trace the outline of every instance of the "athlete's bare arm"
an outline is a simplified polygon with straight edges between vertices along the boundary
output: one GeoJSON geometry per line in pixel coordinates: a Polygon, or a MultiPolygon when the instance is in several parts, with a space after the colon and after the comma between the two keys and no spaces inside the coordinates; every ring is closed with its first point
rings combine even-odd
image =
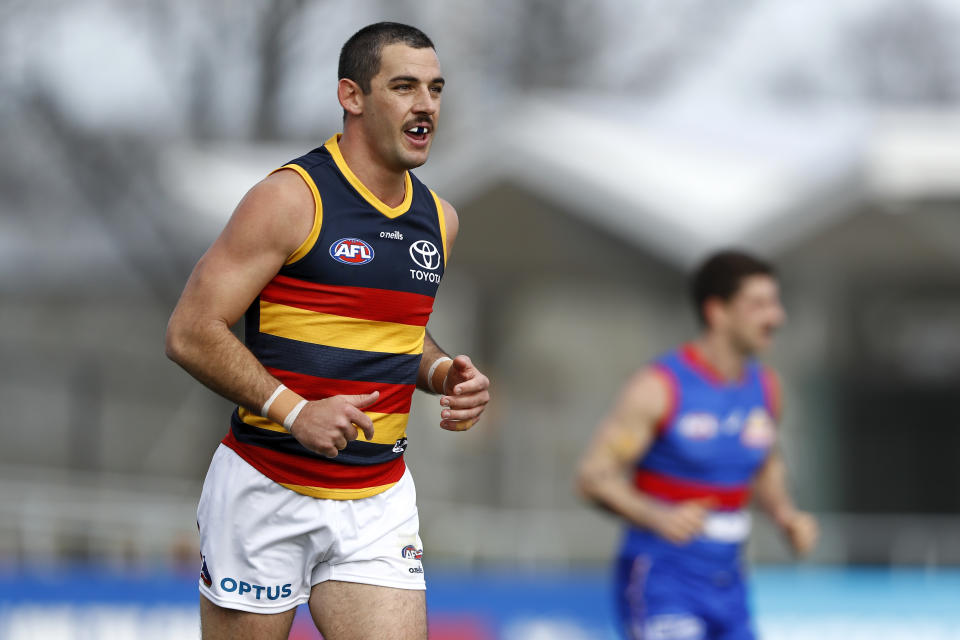
{"type": "MultiPolygon", "coordinates": [[[[465,355],[458,355],[449,362],[442,363],[435,368],[430,380],[428,376],[431,368],[438,358],[448,356],[436,343],[427,331],[417,382],[418,388],[433,394],[442,389],[440,401],[441,407],[441,428],[453,431],[464,431],[476,424],[489,401],[489,379],[474,366],[470,358],[465,355]]],[[[441,199],[445,219],[447,258],[451,253],[459,228],[459,221],[456,211],[450,203],[441,199]]]]}
{"type": "Polygon", "coordinates": [[[780,452],[774,449],[754,480],[754,494],[759,504],[770,516],[776,524],[780,527],[795,553],[800,556],[808,554],[815,546],[819,536],[818,524],[813,515],[797,509],[788,491],[786,477],[786,467],[780,452]]]}
{"type": "MultiPolygon", "coordinates": [[[[166,339],[167,355],[210,389],[256,413],[280,383],[231,332],[230,328],[308,235],[312,227],[314,214],[313,196],[303,180],[291,170],[275,172],[253,187],[241,201],[224,230],[194,268],[168,324],[166,339]]],[[[294,422],[291,432],[305,447],[324,455],[333,456],[357,435],[356,427],[360,427],[369,439],[373,434],[372,421],[360,410],[376,400],[375,393],[355,396],[339,396],[308,403],[294,422]]]]}
{"type": "MultiPolygon", "coordinates": [[[[753,480],[753,494],[758,504],[782,530],[795,553],[801,556],[808,554],[815,547],[819,534],[817,520],[810,514],[797,509],[788,489],[786,466],[779,448],[775,446],[753,480]]],[[[773,374],[774,385],[777,390],[777,400],[775,410],[778,415],[774,416],[778,422],[782,411],[782,397],[779,392],[780,386],[778,378],[773,374]]]]}
{"type": "Polygon", "coordinates": [[[638,526],[651,529],[672,542],[682,544],[701,532],[707,512],[701,501],[690,501],[669,505],[646,495],[635,488],[628,479],[629,473],[638,460],[648,451],[656,436],[657,423],[669,408],[670,392],[663,375],[654,369],[645,369],[628,381],[612,411],[599,426],[593,440],[580,464],[578,472],[578,487],[584,496],[638,526]]]}

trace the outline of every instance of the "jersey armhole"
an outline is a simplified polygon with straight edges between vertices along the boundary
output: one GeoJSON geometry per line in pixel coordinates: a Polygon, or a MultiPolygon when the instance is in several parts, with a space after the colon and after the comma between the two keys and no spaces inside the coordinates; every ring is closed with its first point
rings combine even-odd
{"type": "Polygon", "coordinates": [[[445,215],[444,210],[439,196],[431,189],[430,192],[433,197],[438,212],[439,228],[442,242],[444,262],[446,266],[447,258],[447,241],[445,215]]]}
{"type": "Polygon", "coordinates": [[[761,381],[766,408],[775,422],[779,424],[781,419],[782,405],[782,398],[779,378],[775,371],[769,367],[763,366],[760,371],[761,381]]]}
{"type": "Polygon", "coordinates": [[[668,368],[661,364],[653,364],[651,369],[663,382],[668,394],[666,406],[663,413],[658,419],[655,425],[657,435],[665,433],[674,420],[679,404],[679,398],[680,390],[678,382],[673,372],[668,368]]]}
{"type": "Polygon", "coordinates": [[[310,189],[312,193],[315,205],[315,209],[313,223],[312,227],[307,237],[288,257],[284,262],[284,266],[288,266],[293,264],[307,255],[313,248],[319,237],[322,224],[322,201],[317,186],[307,171],[302,167],[296,164],[291,163],[274,170],[269,175],[285,169],[289,169],[295,171],[304,181],[310,189]]]}

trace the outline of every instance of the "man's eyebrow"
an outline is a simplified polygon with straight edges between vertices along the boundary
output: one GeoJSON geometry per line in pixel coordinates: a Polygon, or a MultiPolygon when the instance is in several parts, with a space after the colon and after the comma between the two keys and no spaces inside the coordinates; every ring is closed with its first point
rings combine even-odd
{"type": "MultiPolygon", "coordinates": [[[[390,78],[389,83],[402,82],[407,82],[416,83],[420,82],[420,79],[413,76],[397,76],[390,78]]],[[[432,85],[434,84],[445,85],[445,79],[442,77],[437,77],[428,82],[432,85]]]]}

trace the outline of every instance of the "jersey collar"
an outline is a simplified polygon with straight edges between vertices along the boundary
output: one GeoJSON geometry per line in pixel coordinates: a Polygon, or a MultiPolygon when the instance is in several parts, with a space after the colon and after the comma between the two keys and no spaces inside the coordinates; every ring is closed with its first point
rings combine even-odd
{"type": "Polygon", "coordinates": [[[339,148],[339,140],[342,134],[338,133],[331,137],[324,146],[330,154],[339,170],[358,193],[372,206],[389,218],[395,218],[407,212],[411,206],[413,195],[412,183],[409,171],[404,171],[405,191],[404,199],[397,207],[390,207],[373,194],[359,179],[348,166],[339,148]]]}
{"type": "Polygon", "coordinates": [[[727,379],[717,370],[713,366],[703,355],[694,343],[685,343],[680,350],[680,357],[687,365],[710,382],[717,385],[732,386],[743,384],[746,378],[746,368],[738,378],[733,380],[727,379]]]}

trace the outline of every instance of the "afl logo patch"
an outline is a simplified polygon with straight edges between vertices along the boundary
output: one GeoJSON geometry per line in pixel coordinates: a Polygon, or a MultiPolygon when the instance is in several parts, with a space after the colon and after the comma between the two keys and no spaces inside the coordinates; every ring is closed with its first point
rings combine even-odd
{"type": "Polygon", "coordinates": [[[368,243],[362,240],[355,238],[342,238],[331,245],[329,250],[331,257],[341,263],[353,265],[362,265],[371,262],[374,258],[374,251],[372,246],[368,243]]]}
{"type": "Polygon", "coordinates": [[[440,252],[434,244],[426,240],[419,240],[410,245],[409,251],[410,255],[416,264],[422,268],[429,270],[436,270],[440,265],[440,252]]]}
{"type": "Polygon", "coordinates": [[[413,545],[408,545],[403,548],[401,552],[401,556],[405,559],[412,560],[418,560],[422,559],[423,552],[422,549],[418,549],[413,545]]]}

